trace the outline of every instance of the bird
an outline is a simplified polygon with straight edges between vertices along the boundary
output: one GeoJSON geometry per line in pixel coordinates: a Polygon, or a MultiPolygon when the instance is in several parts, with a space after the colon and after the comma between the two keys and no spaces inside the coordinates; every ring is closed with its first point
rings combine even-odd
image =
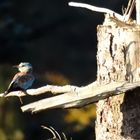
{"type": "Polygon", "coordinates": [[[5,97],[8,93],[9,93],[13,91],[21,91],[25,93],[26,94],[27,94],[26,90],[30,87],[31,87],[35,79],[32,73],[33,67],[32,69],[32,65],[28,62],[22,62],[18,65],[12,67],[14,67],[18,68],[19,72],[16,74],[15,75],[12,80],[4,94],[5,97]]]}

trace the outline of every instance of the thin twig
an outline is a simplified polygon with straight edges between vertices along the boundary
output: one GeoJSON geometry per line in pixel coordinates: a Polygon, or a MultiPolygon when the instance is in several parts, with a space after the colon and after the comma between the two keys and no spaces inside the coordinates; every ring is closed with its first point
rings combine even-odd
{"type": "MultiPolygon", "coordinates": [[[[43,125],[41,127],[44,129],[46,129],[51,132],[51,133],[53,136],[54,137],[47,139],[50,140],[62,140],[62,139],[59,133],[51,126],[50,127],[50,128],[43,125]]],[[[66,135],[62,132],[63,139],[66,140],[67,140],[67,139],[66,135]]]]}
{"type": "Polygon", "coordinates": [[[123,16],[124,17],[124,21],[128,21],[133,11],[135,4],[135,0],[129,0],[127,8],[123,16]]]}
{"type": "Polygon", "coordinates": [[[64,140],[67,140],[67,138],[64,132],[62,132],[62,133],[64,140]]]}
{"type": "Polygon", "coordinates": [[[59,140],[61,140],[61,136],[59,134],[54,128],[50,126],[50,127],[55,133],[59,140]]]}
{"type": "Polygon", "coordinates": [[[47,127],[43,125],[41,127],[44,129],[48,129],[46,130],[50,131],[53,136],[52,138],[48,138],[51,139],[56,139],[57,138],[55,133],[53,129],[52,131],[52,128],[47,127]]]}
{"type": "Polygon", "coordinates": [[[73,2],[69,2],[68,4],[69,6],[80,7],[88,9],[92,11],[94,11],[102,13],[106,13],[116,17],[117,18],[122,21],[123,21],[123,16],[119,14],[112,10],[105,8],[103,8],[91,5],[83,3],[73,2]]]}

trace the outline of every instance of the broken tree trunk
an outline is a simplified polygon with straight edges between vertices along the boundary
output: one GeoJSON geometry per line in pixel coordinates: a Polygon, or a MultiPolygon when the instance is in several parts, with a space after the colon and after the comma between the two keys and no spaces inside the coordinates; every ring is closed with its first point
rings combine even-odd
{"type": "MultiPolygon", "coordinates": [[[[109,83],[113,81],[125,81],[134,82],[140,80],[140,27],[132,23],[127,23],[121,22],[114,18],[106,16],[104,24],[97,27],[98,46],[97,59],[98,72],[97,73],[97,80],[100,84],[104,84],[109,83]]],[[[118,95],[101,100],[97,103],[97,109],[96,132],[96,140],[140,140],[140,89],[136,89],[128,94],[124,94],[118,95]]]]}
{"type": "MultiPolygon", "coordinates": [[[[93,11],[97,11],[108,14],[105,18],[104,24],[97,27],[98,44],[97,61],[98,70],[97,73],[97,80],[89,85],[83,87],[71,86],[72,85],[62,86],[47,85],[36,89],[28,90],[30,95],[37,95],[49,92],[56,94],[63,93],[59,95],[45,99],[40,100],[21,107],[22,111],[27,111],[36,112],[47,109],[55,108],[59,108],[80,107],[88,104],[97,102],[97,109],[96,132],[96,140],[140,140],[140,87],[140,67],[140,26],[137,25],[128,21],[131,15],[136,0],[130,0],[126,12],[123,16],[119,15],[113,11],[105,8],[101,8],[85,4],[75,3],[72,2],[68,5],[74,6],[78,6],[89,9],[93,11]],[[128,94],[123,93],[127,92],[128,94]]],[[[9,94],[9,96],[26,96],[18,92],[14,92],[9,94]]],[[[1,93],[0,97],[4,97],[1,93]]]]}

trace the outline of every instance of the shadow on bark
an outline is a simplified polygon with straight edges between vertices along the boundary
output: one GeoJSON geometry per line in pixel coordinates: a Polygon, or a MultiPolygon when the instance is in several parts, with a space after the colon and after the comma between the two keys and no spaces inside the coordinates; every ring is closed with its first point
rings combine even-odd
{"type": "Polygon", "coordinates": [[[121,133],[124,137],[128,138],[133,139],[140,139],[140,88],[138,88],[132,91],[129,91],[129,93],[125,94],[123,103],[121,105],[121,109],[120,107],[122,114],[123,112],[122,133],[121,133]]]}

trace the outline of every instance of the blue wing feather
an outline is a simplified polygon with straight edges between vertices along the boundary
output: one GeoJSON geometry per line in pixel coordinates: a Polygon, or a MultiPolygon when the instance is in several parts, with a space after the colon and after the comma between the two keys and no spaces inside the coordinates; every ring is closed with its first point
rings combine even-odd
{"type": "Polygon", "coordinates": [[[23,73],[19,72],[21,73],[17,73],[14,77],[9,86],[6,92],[5,91],[5,95],[12,91],[23,90],[25,90],[32,86],[32,85],[34,81],[34,76],[31,74],[23,73]]]}

